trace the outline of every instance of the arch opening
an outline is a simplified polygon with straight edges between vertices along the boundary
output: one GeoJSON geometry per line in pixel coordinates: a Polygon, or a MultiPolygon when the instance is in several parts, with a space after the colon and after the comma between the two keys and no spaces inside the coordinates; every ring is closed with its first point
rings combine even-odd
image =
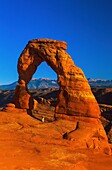
{"type": "Polygon", "coordinates": [[[42,121],[42,118],[44,118],[44,121],[47,122],[51,122],[55,120],[54,117],[55,110],[57,99],[58,94],[59,90],[59,86],[56,79],[57,75],[51,67],[44,61],[39,65],[38,66],[36,72],[33,74],[32,78],[28,84],[28,88],[29,92],[33,99],[37,101],[38,102],[37,109],[36,107],[34,108],[33,106],[32,112],[28,111],[29,114],[33,114],[31,115],[36,118],[41,121],[42,121]]]}
{"type": "Polygon", "coordinates": [[[56,106],[57,97],[59,89],[59,86],[57,80],[57,75],[53,70],[52,68],[48,66],[46,62],[42,62],[38,67],[36,71],[32,77],[32,78],[28,84],[28,88],[31,95],[34,99],[38,101],[38,103],[44,104],[47,105],[54,107],[56,106]]]}

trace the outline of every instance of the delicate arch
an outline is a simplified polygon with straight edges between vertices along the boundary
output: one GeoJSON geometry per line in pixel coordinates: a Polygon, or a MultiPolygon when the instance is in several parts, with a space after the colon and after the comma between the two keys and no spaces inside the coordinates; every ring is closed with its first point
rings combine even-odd
{"type": "Polygon", "coordinates": [[[18,85],[16,88],[15,95],[15,103],[16,107],[29,109],[33,109],[34,101],[31,97],[28,91],[27,86],[28,83],[37,69],[40,64],[44,61],[57,73],[58,81],[59,87],[60,85],[57,101],[56,110],[57,116],[64,116],[62,117],[69,115],[74,116],[82,116],[99,117],[100,112],[99,107],[91,91],[90,87],[86,78],[85,77],[83,72],[79,67],[75,66],[73,61],[70,56],[65,50],[67,49],[67,45],[65,42],[47,39],[34,39],[36,40],[29,41],[19,58],[18,63],[18,72],[19,76],[18,85]]]}

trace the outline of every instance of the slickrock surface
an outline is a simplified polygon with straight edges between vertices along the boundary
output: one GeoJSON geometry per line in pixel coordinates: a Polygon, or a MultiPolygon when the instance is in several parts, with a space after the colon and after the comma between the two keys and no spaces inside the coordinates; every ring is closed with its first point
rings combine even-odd
{"type": "Polygon", "coordinates": [[[61,120],[53,121],[53,109],[42,105],[38,105],[38,112],[32,113],[33,117],[27,114],[26,109],[19,109],[12,107],[12,110],[9,104],[4,110],[5,111],[0,111],[0,169],[3,170],[59,170],[63,169],[68,170],[92,170],[96,169],[106,170],[110,170],[112,166],[112,156],[108,155],[108,151],[107,143],[105,143],[106,137],[102,128],[100,124],[99,120],[92,118],[84,118],[80,120],[76,118],[77,119],[72,121],[70,120],[61,120]],[[73,130],[76,129],[73,133],[73,137],[69,132],[71,139],[67,140],[62,138],[65,133],[73,130]],[[102,146],[105,151],[105,154],[103,153],[101,148],[99,147],[98,142],[102,142],[102,146]],[[43,123],[40,121],[43,115],[46,121],[43,123]],[[78,127],[76,130],[77,120],[79,123],[78,127]]]}
{"type": "Polygon", "coordinates": [[[40,64],[44,61],[57,73],[58,79],[58,83],[60,87],[58,96],[57,100],[56,111],[56,117],[66,115],[75,116],[73,115],[99,118],[100,112],[100,110],[95,98],[92,93],[90,87],[86,78],[83,72],[79,67],[75,66],[73,61],[69,54],[65,51],[67,49],[67,45],[66,42],[53,40],[49,39],[37,39],[29,41],[19,58],[18,62],[19,84],[16,89],[15,96],[15,104],[17,108],[23,108],[32,109],[34,104],[34,101],[30,95],[27,88],[27,85],[30,80],[40,64]]]}

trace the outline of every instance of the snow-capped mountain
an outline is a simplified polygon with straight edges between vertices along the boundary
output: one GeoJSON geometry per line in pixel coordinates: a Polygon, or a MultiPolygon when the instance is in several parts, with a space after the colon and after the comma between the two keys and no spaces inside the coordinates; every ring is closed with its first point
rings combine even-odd
{"type": "MultiPolygon", "coordinates": [[[[28,88],[31,89],[36,89],[51,88],[58,88],[59,87],[57,83],[57,80],[51,80],[48,78],[42,78],[38,79],[34,78],[28,83],[28,88]]],[[[17,82],[13,82],[15,83],[12,83],[8,85],[0,85],[0,90],[14,90],[16,87],[18,83],[17,82]]]]}
{"type": "Polygon", "coordinates": [[[88,81],[91,87],[95,87],[104,88],[112,88],[112,80],[98,79],[96,79],[88,78],[88,81]]]}
{"type": "MultiPolygon", "coordinates": [[[[42,78],[38,79],[34,78],[28,83],[28,88],[31,89],[38,89],[53,88],[58,88],[59,86],[57,82],[57,80],[51,80],[48,78],[42,78]]],[[[96,87],[101,88],[112,88],[112,80],[98,79],[96,79],[88,78],[88,81],[90,85],[93,89],[95,87],[98,88],[96,87]]],[[[17,82],[13,82],[15,83],[12,83],[8,85],[0,85],[0,90],[14,90],[16,87],[18,83],[17,82]]]]}

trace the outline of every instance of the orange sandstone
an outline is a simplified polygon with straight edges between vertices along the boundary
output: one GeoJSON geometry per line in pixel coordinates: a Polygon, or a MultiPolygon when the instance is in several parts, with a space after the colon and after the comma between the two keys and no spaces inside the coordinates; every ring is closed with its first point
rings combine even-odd
{"type": "Polygon", "coordinates": [[[49,39],[34,39],[36,40],[29,41],[19,58],[18,63],[18,68],[19,78],[18,82],[19,84],[16,89],[15,94],[15,103],[16,107],[20,108],[33,109],[33,106],[34,102],[29,93],[27,87],[27,85],[40,64],[44,61],[57,73],[58,81],[58,83],[60,87],[58,97],[57,99],[56,112],[57,117],[61,115],[80,116],[94,117],[99,118],[100,112],[100,110],[86,78],[83,72],[79,67],[75,66],[73,61],[69,54],[65,51],[67,49],[67,45],[66,42],[53,40],[49,39]]]}

